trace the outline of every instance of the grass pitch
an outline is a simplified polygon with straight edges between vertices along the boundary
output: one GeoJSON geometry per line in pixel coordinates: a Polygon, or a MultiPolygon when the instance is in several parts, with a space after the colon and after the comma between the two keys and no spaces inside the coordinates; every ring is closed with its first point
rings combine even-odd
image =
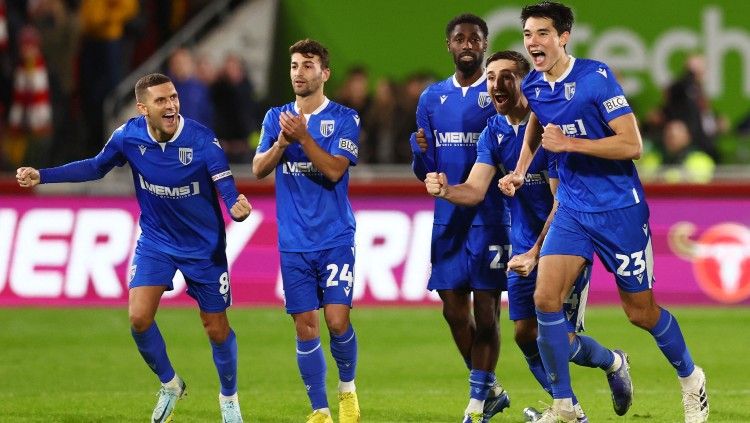
{"type": "MultiPolygon", "coordinates": [[[[130,336],[126,309],[0,309],[0,422],[146,422],[156,401],[158,381],[142,361],[130,336]]],[[[356,380],[364,422],[459,422],[468,399],[468,374],[458,354],[438,308],[356,308],[352,314],[360,349],[356,380]]],[[[682,422],[681,396],[676,376],[648,334],[630,325],[619,308],[588,308],[586,333],[609,347],[622,348],[630,354],[635,388],[634,405],[625,417],[617,417],[612,410],[606,379],[601,370],[571,366],[575,390],[591,422],[682,422]]],[[[282,309],[230,309],[230,320],[239,338],[239,387],[245,422],[303,422],[310,408],[296,367],[293,325],[282,309]]],[[[695,361],[707,371],[711,411],[710,422],[750,422],[750,372],[746,361],[750,352],[750,308],[674,308],[695,361]]],[[[178,403],[174,422],[220,422],[217,397],[218,382],[211,358],[211,351],[195,309],[163,308],[156,316],[174,366],[188,384],[188,396],[178,403]]],[[[534,380],[512,338],[512,328],[504,308],[502,319],[502,351],[497,373],[511,396],[512,407],[494,418],[492,422],[520,422],[524,406],[541,406],[539,400],[550,402],[534,380]]],[[[328,391],[334,418],[337,410],[336,390],[337,374],[325,333],[323,338],[328,364],[328,391]]]]}

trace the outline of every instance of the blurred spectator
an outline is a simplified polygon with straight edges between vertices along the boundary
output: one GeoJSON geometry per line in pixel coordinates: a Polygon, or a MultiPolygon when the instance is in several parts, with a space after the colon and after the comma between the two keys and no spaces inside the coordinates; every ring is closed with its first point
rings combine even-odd
{"type": "Polygon", "coordinates": [[[167,74],[171,79],[178,93],[180,93],[180,111],[181,115],[195,120],[208,127],[213,127],[213,119],[214,115],[209,88],[205,83],[196,77],[195,70],[195,64],[192,53],[188,50],[184,48],[179,48],[170,56],[167,74]]]}
{"type": "Polygon", "coordinates": [[[124,36],[126,24],[137,16],[139,9],[139,0],[82,0],[79,11],[81,23],[82,40],[80,62],[80,88],[82,99],[83,116],[85,120],[86,132],[83,156],[95,155],[104,143],[103,102],[106,97],[124,77],[130,63],[130,58],[125,55],[126,43],[124,36]]]}
{"type": "Polygon", "coordinates": [[[64,0],[37,0],[29,2],[29,15],[30,21],[39,31],[41,39],[41,47],[47,66],[51,98],[53,125],[53,134],[50,155],[50,164],[68,162],[74,157],[79,157],[81,152],[73,148],[82,135],[76,131],[79,126],[75,122],[78,116],[74,115],[72,101],[74,90],[76,86],[74,78],[74,66],[78,53],[80,30],[78,20],[74,11],[70,9],[64,0]]]}
{"type": "Polygon", "coordinates": [[[215,83],[218,76],[218,71],[214,62],[208,54],[200,54],[195,59],[195,64],[196,68],[195,72],[195,76],[207,86],[210,87],[215,83]]]}
{"type": "Polygon", "coordinates": [[[230,53],[225,59],[222,71],[211,90],[215,109],[215,119],[214,130],[221,143],[227,157],[231,163],[250,163],[253,149],[250,144],[251,135],[260,130],[260,108],[255,98],[254,88],[248,77],[247,68],[240,57],[230,53]]]}
{"type": "Polygon", "coordinates": [[[369,110],[371,103],[371,98],[369,92],[369,83],[367,70],[361,66],[356,66],[348,70],[344,81],[341,85],[337,93],[336,98],[337,102],[357,111],[360,117],[366,115],[369,110]]]}
{"type": "Polygon", "coordinates": [[[699,54],[692,54],[686,59],[683,75],[668,87],[663,111],[663,122],[668,122],[674,120],[680,120],[686,125],[690,134],[690,138],[695,146],[710,155],[714,160],[718,160],[716,141],[718,136],[726,132],[728,128],[728,122],[726,118],[717,114],[712,108],[705,92],[703,83],[706,70],[705,58],[699,54]]]}
{"type": "Polygon", "coordinates": [[[675,119],[667,122],[663,129],[661,148],[650,151],[638,161],[639,171],[648,179],[654,179],[660,176],[664,181],[672,183],[682,182],[707,183],[712,179],[715,168],[715,162],[708,154],[698,149],[691,140],[691,135],[688,127],[683,121],[675,119]]]}
{"type": "Polygon", "coordinates": [[[398,88],[395,82],[385,78],[380,78],[377,83],[372,104],[368,111],[367,115],[362,117],[362,127],[363,131],[360,141],[360,161],[364,163],[395,163],[396,133],[395,119],[398,112],[397,92],[398,88]]]}
{"type": "Polygon", "coordinates": [[[19,35],[19,44],[20,60],[15,72],[11,107],[9,117],[9,136],[4,147],[6,159],[12,167],[19,166],[23,163],[31,163],[35,166],[42,166],[47,165],[48,153],[52,123],[48,77],[44,58],[41,52],[39,34],[32,26],[23,27],[19,35]]]}
{"type": "Polygon", "coordinates": [[[402,95],[399,96],[399,113],[397,113],[395,121],[396,133],[395,163],[411,163],[411,149],[409,141],[412,132],[416,131],[415,123],[416,109],[421,94],[428,85],[435,81],[435,77],[427,73],[417,73],[408,77],[404,84],[402,95]]]}

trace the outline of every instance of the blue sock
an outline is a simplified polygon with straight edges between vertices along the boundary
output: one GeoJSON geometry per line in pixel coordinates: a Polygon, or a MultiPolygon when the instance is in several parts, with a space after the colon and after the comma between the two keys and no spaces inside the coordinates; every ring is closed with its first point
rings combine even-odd
{"type": "Polygon", "coordinates": [[[661,313],[657,324],[649,331],[656,341],[657,345],[661,350],[664,355],[677,371],[679,377],[686,377],[692,374],[695,366],[687,347],[677,321],[667,310],[661,308],[661,313]]]}
{"type": "Polygon", "coordinates": [[[535,342],[520,346],[519,346],[528,364],[529,369],[535,378],[545,391],[551,395],[551,386],[540,355],[538,346],[536,342],[535,342]]]}
{"type": "Polygon", "coordinates": [[[492,385],[491,381],[494,379],[494,373],[476,369],[472,369],[469,376],[470,394],[470,398],[483,401],[486,400],[489,390],[492,385]]]}
{"type": "Polygon", "coordinates": [[[328,403],[326,393],[325,381],[326,375],[326,364],[321,345],[320,338],[319,337],[306,341],[297,340],[297,361],[300,373],[313,409],[328,408],[328,403]]]}
{"type": "Polygon", "coordinates": [[[354,380],[357,361],[357,341],[356,334],[351,323],[346,332],[340,336],[337,336],[332,333],[330,337],[330,345],[331,353],[337,364],[339,372],[339,379],[343,382],[349,382],[354,380]]]}
{"type": "Polygon", "coordinates": [[[237,393],[237,346],[236,337],[234,331],[230,329],[229,335],[223,343],[219,344],[211,343],[213,354],[213,359],[219,376],[221,387],[221,394],[225,396],[230,396],[237,393]]]}
{"type": "Polygon", "coordinates": [[[568,364],[569,358],[569,345],[566,319],[562,309],[556,312],[543,312],[537,309],[536,311],[538,323],[538,336],[537,340],[541,358],[550,381],[554,399],[572,398],[573,394],[568,364]]]}
{"type": "Polygon", "coordinates": [[[590,337],[578,334],[570,345],[570,361],[578,365],[593,368],[597,367],[606,371],[614,363],[614,353],[609,350],[590,337]]]}
{"type": "Polygon", "coordinates": [[[171,364],[167,355],[165,342],[161,334],[155,321],[145,332],[137,333],[131,327],[131,332],[140,353],[147,364],[158,377],[162,383],[166,383],[174,378],[175,372],[171,364]]]}

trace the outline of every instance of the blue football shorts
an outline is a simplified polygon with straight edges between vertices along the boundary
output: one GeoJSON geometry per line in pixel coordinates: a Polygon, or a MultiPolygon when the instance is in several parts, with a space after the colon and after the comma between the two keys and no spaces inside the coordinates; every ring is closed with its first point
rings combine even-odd
{"type": "Polygon", "coordinates": [[[507,280],[506,271],[510,253],[509,227],[501,225],[495,226],[479,226],[473,225],[467,230],[465,226],[449,225],[433,225],[431,249],[431,273],[427,287],[430,290],[507,290],[507,280]]]}
{"type": "Polygon", "coordinates": [[[580,256],[591,262],[595,252],[609,272],[614,274],[617,285],[621,290],[632,293],[641,292],[652,288],[654,280],[654,263],[650,228],[648,223],[649,210],[645,201],[629,207],[601,212],[581,212],[559,205],[541,251],[541,255],[573,255],[580,256]]]}
{"type": "Polygon", "coordinates": [[[196,300],[201,311],[212,313],[221,312],[231,305],[231,290],[226,256],[222,251],[211,258],[184,258],[165,253],[144,245],[139,241],[137,245],[129,275],[129,288],[134,288],[140,286],[166,286],[168,291],[173,289],[172,280],[177,270],[181,271],[185,278],[187,286],[187,294],[196,300]]]}
{"type": "Polygon", "coordinates": [[[316,310],[327,304],[343,304],[352,307],[354,280],[355,250],[353,246],[340,246],[329,249],[311,252],[280,252],[281,271],[285,301],[285,307],[288,314],[296,314],[308,311],[316,310]]]}
{"type": "MultiPolygon", "coordinates": [[[[537,270],[535,269],[529,276],[523,277],[512,271],[508,271],[508,289],[509,317],[511,321],[530,319],[536,320],[536,311],[533,297],[536,284],[537,270]]],[[[563,304],[563,309],[565,313],[569,332],[578,332],[584,330],[585,310],[591,276],[592,266],[589,262],[585,267],[583,271],[576,280],[569,294],[563,304]]]]}

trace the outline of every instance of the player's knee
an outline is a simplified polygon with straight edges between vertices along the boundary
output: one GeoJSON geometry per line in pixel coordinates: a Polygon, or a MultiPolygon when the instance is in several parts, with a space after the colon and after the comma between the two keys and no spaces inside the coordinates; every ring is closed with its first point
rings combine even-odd
{"type": "Polygon", "coordinates": [[[326,316],[326,322],[329,332],[337,336],[343,335],[347,330],[349,326],[349,319],[345,316],[326,316]]]}
{"type": "Polygon", "coordinates": [[[229,335],[230,330],[228,326],[224,326],[219,324],[204,323],[204,328],[206,333],[208,337],[213,343],[217,344],[221,344],[226,340],[229,335]]]}
{"type": "Polygon", "coordinates": [[[134,331],[140,333],[145,331],[152,325],[154,320],[152,316],[148,313],[129,312],[129,319],[131,327],[134,331]]]}
{"type": "Polygon", "coordinates": [[[536,331],[529,330],[526,326],[516,326],[514,334],[514,339],[517,345],[520,346],[528,345],[528,344],[536,342],[536,338],[537,336],[536,331]]]}
{"type": "Polygon", "coordinates": [[[562,304],[561,300],[558,295],[555,295],[549,292],[537,289],[534,294],[534,302],[536,309],[540,310],[544,312],[553,312],[558,311],[562,308],[562,304]]]}

